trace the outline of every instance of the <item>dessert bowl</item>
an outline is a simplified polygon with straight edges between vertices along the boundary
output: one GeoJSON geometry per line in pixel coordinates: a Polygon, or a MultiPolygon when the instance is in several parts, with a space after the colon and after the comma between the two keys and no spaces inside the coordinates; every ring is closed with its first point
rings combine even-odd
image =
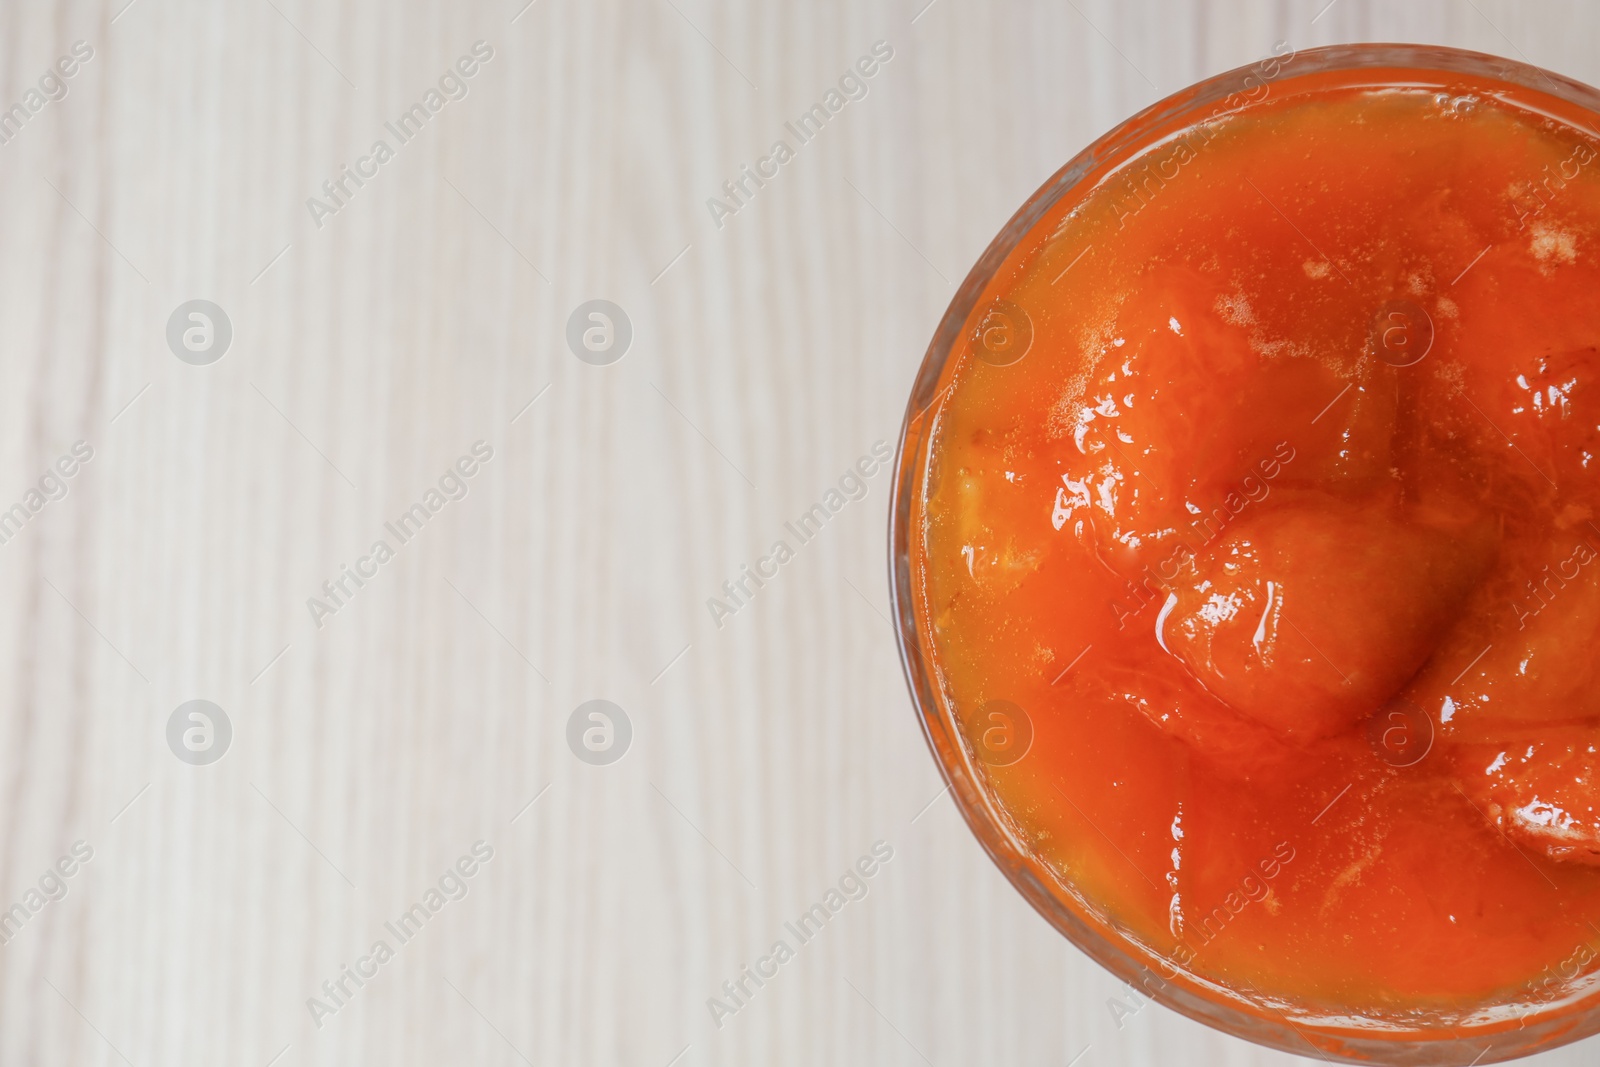
{"type": "Polygon", "coordinates": [[[1491,1063],[1549,1049],[1600,1030],[1600,702],[1593,654],[1600,640],[1600,411],[1600,260],[1600,91],[1520,62],[1444,48],[1372,43],[1274,54],[1170,96],[1116,127],[1065,165],[1017,211],[966,277],[937,328],[912,390],[899,445],[890,517],[891,588],[901,660],[929,746],[971,831],[1015,887],[1061,934],[1140,993],[1219,1030],[1295,1054],[1383,1064],[1491,1063]]]}

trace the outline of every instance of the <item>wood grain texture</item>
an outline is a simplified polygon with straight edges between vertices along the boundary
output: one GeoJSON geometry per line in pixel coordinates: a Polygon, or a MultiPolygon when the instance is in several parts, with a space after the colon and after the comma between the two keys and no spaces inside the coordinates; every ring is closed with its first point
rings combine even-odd
{"type": "MultiPolygon", "coordinates": [[[[705,606],[879,440],[893,441],[915,367],[955,284],[1017,205],[1092,137],[1159,97],[1272,49],[1365,39],[1433,41],[1520,57],[1594,83],[1600,10],[1577,2],[1296,3],[1012,2],[727,3],[708,0],[313,3],[308,0],[72,0],[0,5],[0,106],[11,106],[80,38],[95,55],[0,153],[0,509],[23,496],[78,439],[95,455],[0,553],[0,907],[10,906],[78,839],[95,854],[0,951],[0,1064],[834,1064],[1269,1064],[1289,1061],[1150,1007],[1118,1025],[1106,1005],[1118,985],[1050,931],[985,859],[950,804],[912,718],[886,621],[884,472],[720,629],[705,606]],[[869,887],[719,1029],[705,1004],[880,839],[895,850],[869,887]],[[881,39],[895,54],[854,102],[720,228],[705,205],[881,39]],[[319,228],[304,204],[481,39],[495,52],[453,100],[319,228]],[[320,629],[305,606],[480,439],[494,457],[320,629]],[[358,958],[479,839],[494,858],[320,1028],[305,1002],[358,958]],[[626,708],[635,734],[625,760],[600,768],[578,762],[564,740],[572,709],[595,697],[626,708]],[[223,761],[192,768],[167,749],[166,721],[181,701],[204,697],[226,709],[235,734],[223,761]],[[235,331],[227,356],[203,368],[174,359],[163,336],[170,313],[194,297],[221,304],[235,331]],[[634,340],[620,363],[589,367],[566,349],[567,315],[592,297],[626,308],[634,340]]],[[[1585,1063],[1593,1043],[1538,1062],[1585,1063]]]]}

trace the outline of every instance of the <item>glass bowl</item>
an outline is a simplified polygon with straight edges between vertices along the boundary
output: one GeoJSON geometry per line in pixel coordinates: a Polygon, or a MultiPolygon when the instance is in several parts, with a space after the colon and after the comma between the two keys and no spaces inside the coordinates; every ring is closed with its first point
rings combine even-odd
{"type": "Polygon", "coordinates": [[[1464,80],[1495,82],[1494,92],[1522,109],[1600,133],[1600,90],[1507,58],[1440,47],[1396,44],[1344,45],[1294,52],[1281,45],[1266,60],[1209,78],[1153,105],[1106,133],[1067,163],[1021,206],[968,273],[940,322],[915,380],[899,440],[890,513],[890,587],[900,657],[925,737],[963,817],[983,848],[1027,901],[1067,939],[1123,981],[1175,1011],[1229,1034],[1291,1053],[1354,1063],[1436,1065],[1498,1062],[1553,1048],[1600,1032],[1600,981],[1592,981],[1554,1000],[1486,1006],[1462,1018],[1420,1012],[1386,1018],[1333,1012],[1266,998],[1212,982],[1133,937],[1031,853],[986,785],[986,769],[964,734],[938,670],[913,538],[920,536],[943,400],[969,337],[1021,263],[1019,243],[1046,215],[1062,216],[1098,186],[1192,126],[1221,114],[1245,113],[1262,101],[1313,92],[1335,75],[1340,86],[1458,88],[1464,80]]]}

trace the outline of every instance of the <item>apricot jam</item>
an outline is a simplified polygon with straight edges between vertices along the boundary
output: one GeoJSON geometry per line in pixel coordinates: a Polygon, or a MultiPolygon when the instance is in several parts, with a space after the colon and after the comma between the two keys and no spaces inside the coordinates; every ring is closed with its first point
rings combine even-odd
{"type": "Polygon", "coordinates": [[[1594,978],[1600,923],[1600,135],[1566,113],[1532,107],[1485,78],[1379,88],[1336,71],[1187,126],[1040,217],[980,296],[941,379],[909,547],[912,594],[930,664],[991,800],[1040,866],[1124,933],[1200,980],[1276,1001],[1364,1017],[1466,1018],[1488,1005],[1542,1005],[1594,978]]]}

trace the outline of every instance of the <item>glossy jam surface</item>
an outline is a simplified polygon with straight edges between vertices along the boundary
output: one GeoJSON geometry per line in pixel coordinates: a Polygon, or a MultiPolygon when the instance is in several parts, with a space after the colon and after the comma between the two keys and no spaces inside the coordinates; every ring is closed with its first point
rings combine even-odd
{"type": "Polygon", "coordinates": [[[931,661],[994,799],[1038,861],[1110,922],[1196,976],[1308,1006],[1373,1015],[1549,1002],[1595,971],[1600,925],[1600,137],[1497,98],[1493,86],[1468,81],[1450,92],[1329,85],[1278,95],[1170,138],[1029,233],[1011,270],[974,313],[939,401],[911,556],[931,661]]]}

